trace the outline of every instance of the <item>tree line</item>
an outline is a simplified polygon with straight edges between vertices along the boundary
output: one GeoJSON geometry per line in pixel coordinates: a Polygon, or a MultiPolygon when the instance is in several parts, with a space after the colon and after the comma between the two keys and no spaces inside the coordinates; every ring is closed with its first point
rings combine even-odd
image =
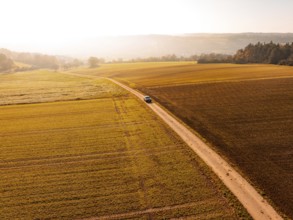
{"type": "MultiPolygon", "coordinates": [[[[293,66],[293,43],[280,44],[276,44],[272,42],[268,43],[259,43],[255,44],[249,44],[243,49],[238,50],[235,55],[231,55],[214,53],[188,56],[178,56],[174,54],[171,54],[159,57],[136,58],[136,59],[125,60],[121,59],[109,61],[107,63],[140,62],[167,62],[190,61],[196,61],[199,63],[236,63],[240,64],[253,63],[261,63],[285,65],[293,66]]],[[[0,71],[10,71],[17,70],[17,71],[43,68],[54,69],[62,68],[65,69],[75,68],[84,64],[84,62],[80,60],[67,57],[53,56],[35,53],[23,53],[15,52],[5,49],[0,49],[0,71]],[[31,65],[29,66],[19,67],[13,63],[15,61],[31,65]]],[[[101,64],[106,63],[105,58],[90,57],[88,60],[89,67],[93,68],[97,67],[101,64]]]]}
{"type": "Polygon", "coordinates": [[[0,49],[0,53],[5,55],[6,56],[10,59],[14,61],[23,63],[27,64],[31,66],[30,69],[45,68],[53,69],[57,69],[59,65],[59,61],[58,61],[57,57],[53,56],[35,53],[17,52],[12,51],[5,49],[0,49]]]}
{"type": "Polygon", "coordinates": [[[221,54],[215,53],[212,53],[208,54],[203,54],[199,56],[198,57],[197,62],[200,63],[232,63],[233,61],[233,56],[231,55],[221,54]]]}
{"type": "Polygon", "coordinates": [[[235,63],[239,64],[256,63],[271,64],[286,65],[293,66],[293,43],[289,44],[290,43],[282,44],[276,44],[272,42],[268,43],[259,43],[255,44],[249,44],[243,49],[238,50],[235,55],[231,56],[222,54],[208,54],[200,56],[197,63],[235,63]]]}
{"type": "Polygon", "coordinates": [[[79,66],[84,65],[84,62],[78,59],[62,56],[56,56],[37,53],[20,52],[16,52],[1,48],[0,51],[0,71],[23,71],[43,68],[56,70],[60,68],[66,69],[75,68],[79,66]],[[14,62],[19,62],[21,63],[28,64],[28,66],[24,66],[20,67],[14,64],[14,62]]]}
{"type": "Polygon", "coordinates": [[[195,61],[197,60],[199,56],[198,55],[186,56],[178,56],[174,54],[168,54],[163,56],[157,57],[153,56],[149,57],[141,58],[140,57],[126,60],[124,60],[121,58],[112,60],[107,63],[128,63],[147,62],[169,62],[188,61],[195,61]]]}
{"type": "Polygon", "coordinates": [[[282,44],[276,44],[272,42],[268,43],[264,43],[250,44],[243,49],[238,50],[236,54],[234,55],[233,59],[235,63],[266,63],[271,64],[288,65],[293,66],[293,43],[289,44],[290,43],[282,44]]]}

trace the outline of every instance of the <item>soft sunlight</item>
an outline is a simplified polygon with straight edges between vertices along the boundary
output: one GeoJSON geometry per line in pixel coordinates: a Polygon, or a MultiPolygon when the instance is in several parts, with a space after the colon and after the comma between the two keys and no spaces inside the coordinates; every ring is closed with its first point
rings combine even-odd
{"type": "Polygon", "coordinates": [[[21,219],[207,219],[293,219],[293,88],[293,0],[0,0],[0,214],[0,220],[21,219]]]}
{"type": "Polygon", "coordinates": [[[190,13],[181,13],[188,11],[190,7],[185,4],[178,4],[178,1],[137,1],[133,0],[121,1],[108,0],[98,1],[90,0],[60,1],[56,0],[44,1],[33,0],[23,1],[12,0],[5,3],[5,10],[0,15],[2,19],[7,21],[1,26],[5,32],[1,34],[2,40],[15,41],[20,39],[24,42],[30,41],[35,42],[54,42],[70,38],[91,37],[95,36],[145,34],[162,34],[183,33],[188,30],[190,23],[190,13]],[[181,21],[186,18],[186,22],[181,21]]]}
{"type": "Polygon", "coordinates": [[[289,23],[293,20],[293,16],[290,10],[293,6],[293,2],[286,0],[282,0],[277,2],[271,0],[267,1],[261,0],[256,2],[252,0],[243,1],[221,0],[223,1],[209,0],[105,0],[28,0],[24,1],[20,0],[1,1],[1,12],[0,17],[1,21],[0,47],[16,48],[20,46],[24,49],[58,48],[61,45],[73,43],[80,39],[86,39],[101,36],[134,35],[163,34],[171,35],[189,33],[215,33],[264,32],[288,32],[293,31],[292,25],[289,23]],[[279,5],[288,5],[284,8],[279,5]],[[258,13],[262,8],[262,14],[258,13]]]}

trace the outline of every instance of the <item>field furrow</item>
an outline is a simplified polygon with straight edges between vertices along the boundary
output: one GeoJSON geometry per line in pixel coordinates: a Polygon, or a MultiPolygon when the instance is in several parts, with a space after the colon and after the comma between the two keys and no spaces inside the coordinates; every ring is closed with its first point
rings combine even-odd
{"type": "MultiPolygon", "coordinates": [[[[153,219],[176,218],[190,216],[196,217],[211,216],[228,219],[249,218],[248,214],[222,184],[194,153],[156,116],[140,101],[128,94],[120,88],[104,79],[86,79],[73,76],[67,77],[56,74],[42,73],[35,77],[40,80],[48,77],[48,81],[44,82],[43,86],[49,88],[53,86],[55,77],[61,81],[62,87],[66,85],[66,80],[86,86],[94,84],[103,91],[97,91],[92,99],[78,90],[73,91],[79,98],[88,100],[60,101],[58,95],[60,91],[57,87],[55,93],[50,93],[52,99],[59,102],[19,105],[0,106],[0,219],[73,219],[100,218],[111,219],[120,218],[153,219]]],[[[37,86],[25,91],[30,97],[30,102],[45,102],[34,95],[41,89],[37,86]]],[[[13,87],[13,82],[6,78],[2,81],[6,85],[11,84],[10,92],[5,90],[4,96],[14,95],[18,87],[13,87]]],[[[24,90],[32,84],[26,81],[26,74],[21,72],[20,76],[24,90]]],[[[22,102],[24,100],[17,100],[9,104],[22,102]]],[[[37,73],[26,73],[31,76],[37,73]]],[[[17,79],[16,73],[12,78],[17,79]]]]}

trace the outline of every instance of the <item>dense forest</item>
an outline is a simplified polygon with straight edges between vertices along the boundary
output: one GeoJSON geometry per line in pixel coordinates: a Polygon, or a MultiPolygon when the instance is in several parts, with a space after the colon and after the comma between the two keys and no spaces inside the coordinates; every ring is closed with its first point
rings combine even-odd
{"type": "Polygon", "coordinates": [[[293,66],[293,43],[289,44],[290,43],[282,44],[276,44],[272,42],[268,43],[259,43],[255,44],[250,44],[243,49],[238,50],[234,56],[225,55],[221,54],[208,54],[200,56],[197,63],[235,63],[239,64],[256,63],[272,64],[287,65],[293,66]]]}
{"type": "Polygon", "coordinates": [[[293,43],[289,44],[290,43],[282,44],[276,44],[272,42],[268,43],[264,43],[250,44],[243,49],[238,50],[236,54],[234,55],[233,60],[235,63],[239,63],[243,64],[248,63],[264,63],[273,64],[288,65],[293,66],[293,43]]]}

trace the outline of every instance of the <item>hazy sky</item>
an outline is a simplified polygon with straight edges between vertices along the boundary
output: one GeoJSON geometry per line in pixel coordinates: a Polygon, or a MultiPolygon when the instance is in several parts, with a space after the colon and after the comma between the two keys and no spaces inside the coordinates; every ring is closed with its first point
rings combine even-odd
{"type": "Polygon", "coordinates": [[[7,47],[28,44],[36,45],[56,46],[83,38],[110,35],[165,34],[200,33],[212,33],[263,32],[293,32],[293,15],[292,11],[293,7],[293,0],[0,0],[0,5],[1,9],[0,14],[1,23],[0,30],[0,47],[7,47]]]}

